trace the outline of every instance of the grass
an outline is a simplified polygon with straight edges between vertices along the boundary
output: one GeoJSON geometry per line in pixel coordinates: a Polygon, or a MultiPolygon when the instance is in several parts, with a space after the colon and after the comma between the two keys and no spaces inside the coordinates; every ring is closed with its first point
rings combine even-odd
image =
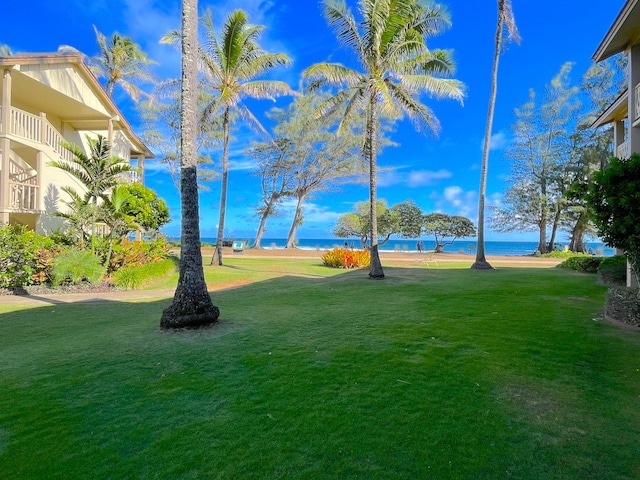
{"type": "Polygon", "coordinates": [[[158,330],[159,316],[170,300],[49,305],[38,308],[3,307],[0,323],[0,476],[13,479],[72,478],[344,479],[491,478],[555,479],[631,479],[640,477],[640,335],[602,323],[598,317],[606,291],[590,276],[560,269],[502,269],[492,272],[439,268],[384,267],[388,278],[380,282],[366,280],[366,272],[328,270],[308,260],[233,259],[226,268],[207,268],[207,280],[237,283],[249,279],[255,283],[213,294],[223,322],[208,330],[168,333],[158,330]]]}

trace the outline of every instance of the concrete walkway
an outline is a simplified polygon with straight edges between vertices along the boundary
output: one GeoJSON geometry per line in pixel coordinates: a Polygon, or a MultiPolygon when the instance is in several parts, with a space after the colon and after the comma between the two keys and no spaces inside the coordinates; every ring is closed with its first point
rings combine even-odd
{"type": "Polygon", "coordinates": [[[174,294],[175,289],[165,289],[161,290],[142,290],[120,291],[81,293],[55,294],[19,295],[0,295],[0,306],[41,306],[49,304],[83,303],[90,302],[124,302],[134,300],[172,298],[174,294]]]}

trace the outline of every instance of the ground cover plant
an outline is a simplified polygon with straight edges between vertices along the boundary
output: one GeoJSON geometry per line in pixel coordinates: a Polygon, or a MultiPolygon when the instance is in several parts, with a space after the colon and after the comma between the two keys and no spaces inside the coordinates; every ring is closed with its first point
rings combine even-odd
{"type": "Polygon", "coordinates": [[[441,478],[630,479],[640,477],[638,400],[640,393],[640,334],[603,323],[599,317],[606,289],[589,276],[564,269],[501,268],[496,271],[388,267],[385,282],[371,282],[362,272],[323,268],[318,260],[233,259],[228,266],[207,268],[207,283],[219,278],[238,283],[236,288],[213,293],[223,314],[219,324],[204,330],[162,332],[156,324],[168,300],[41,305],[37,308],[0,306],[0,472],[7,478],[205,478],[228,479],[319,478],[441,478]],[[254,283],[239,285],[244,277],[254,283]]]}

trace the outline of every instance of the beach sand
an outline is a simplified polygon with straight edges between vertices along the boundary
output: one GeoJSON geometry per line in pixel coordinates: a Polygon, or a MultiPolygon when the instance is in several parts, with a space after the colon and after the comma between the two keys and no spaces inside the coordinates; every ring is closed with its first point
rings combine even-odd
{"type": "MultiPolygon", "coordinates": [[[[260,258],[315,258],[319,259],[325,250],[299,249],[273,249],[269,248],[257,249],[247,249],[240,253],[233,253],[231,248],[223,248],[223,259],[231,257],[260,258]]],[[[553,267],[561,263],[564,259],[552,258],[546,258],[531,256],[486,256],[487,261],[494,267],[536,267],[540,268],[553,267]]],[[[392,265],[398,264],[405,265],[419,265],[423,263],[426,255],[415,252],[400,252],[380,251],[380,257],[384,267],[385,263],[392,265]]],[[[456,263],[462,263],[471,266],[475,260],[475,254],[465,254],[444,252],[433,255],[437,264],[456,263]]],[[[213,247],[206,246],[202,248],[203,263],[208,266],[213,253],[213,247]]]]}

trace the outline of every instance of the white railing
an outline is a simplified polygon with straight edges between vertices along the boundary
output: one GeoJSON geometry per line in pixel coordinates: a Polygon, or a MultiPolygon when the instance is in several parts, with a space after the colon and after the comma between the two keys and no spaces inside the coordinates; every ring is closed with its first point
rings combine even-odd
{"type": "Polygon", "coordinates": [[[10,205],[12,209],[27,210],[37,210],[37,199],[38,187],[34,185],[21,183],[11,182],[10,185],[10,205]]]}
{"type": "Polygon", "coordinates": [[[41,143],[41,119],[40,117],[13,107],[10,110],[10,118],[9,133],[36,142],[41,143]]]}
{"type": "Polygon", "coordinates": [[[74,156],[72,152],[63,147],[62,144],[65,141],[61,134],[47,121],[45,121],[45,136],[44,143],[48,145],[63,159],[69,161],[73,160],[74,156]]]}
{"type": "Polygon", "coordinates": [[[634,120],[637,120],[640,116],[640,83],[636,85],[635,90],[635,115],[634,120]]]}
{"type": "Polygon", "coordinates": [[[621,144],[617,146],[615,154],[616,157],[620,159],[628,159],[630,156],[629,147],[629,143],[630,142],[626,141],[621,144]]]}

